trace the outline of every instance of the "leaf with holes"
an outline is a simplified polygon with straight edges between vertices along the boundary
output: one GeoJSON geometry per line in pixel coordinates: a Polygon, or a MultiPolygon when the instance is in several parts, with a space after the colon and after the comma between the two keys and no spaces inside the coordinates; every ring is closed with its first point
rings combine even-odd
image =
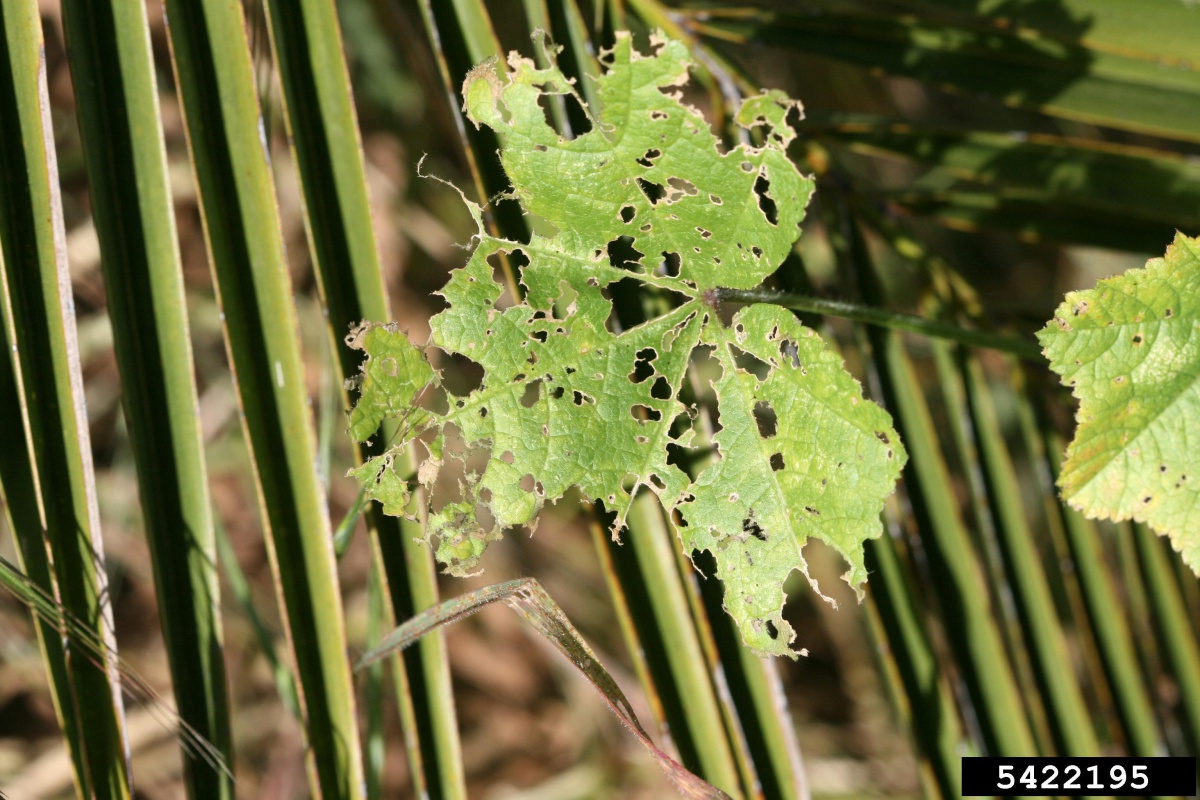
{"type": "Polygon", "coordinates": [[[1146,266],[1100,282],[1095,289],[1068,294],[1052,320],[1038,335],[1052,368],[1080,401],[1077,432],[1069,447],[1059,482],[1064,498],[1091,517],[1144,521],[1168,537],[1192,569],[1200,574],[1200,378],[1200,241],[1179,234],[1163,258],[1151,260],[1146,266]]]}
{"type": "MultiPolygon", "coordinates": [[[[782,617],[783,583],[794,569],[808,573],[801,550],[811,536],[825,541],[847,558],[847,579],[856,586],[865,578],[861,544],[880,532],[879,512],[906,459],[886,412],[866,400],[836,354],[785,310],[764,304],[743,308],[726,327],[719,309],[722,288],[754,288],[776,269],[796,240],[813,184],[788,159],[785,148],[795,135],[786,118],[797,105],[776,91],[748,99],[735,119],[747,129],[761,128],[763,145],[722,149],[702,115],[680,98],[688,67],[684,45],[655,37],[655,54],[638,55],[627,34],[619,34],[596,87],[604,109],[587,133],[567,139],[549,125],[539,101],[545,94],[576,94],[554,64],[544,70],[513,54],[503,77],[493,62],[474,69],[463,85],[467,117],[499,134],[502,164],[524,209],[542,221],[528,242],[503,241],[484,232],[480,207],[469,204],[480,230],[471,257],[440,292],[449,306],[431,321],[433,347],[475,361],[484,370],[481,386],[463,395],[447,393],[433,370],[413,359],[422,353],[394,330],[368,327],[350,340],[367,354],[359,404],[350,420],[356,438],[370,436],[381,417],[408,415],[391,449],[419,439],[430,454],[417,475],[431,497],[427,533],[452,573],[472,569],[499,528],[535,522],[539,510],[574,487],[613,514],[613,536],[620,532],[636,491],[651,490],[669,512],[678,512],[684,549],[712,551],[726,589],[726,605],[749,645],[761,653],[789,654],[794,633],[782,617]],[[673,457],[696,444],[698,408],[680,398],[695,353],[710,356],[695,379],[715,397],[719,424],[709,460],[690,467],[673,457]],[[655,298],[657,316],[629,328],[621,325],[610,296],[618,286],[633,283],[641,297],[655,298]],[[493,275],[503,261],[520,266],[521,299],[508,297],[493,275]]],[[[355,471],[366,490],[394,507],[405,499],[381,461],[355,471]]]]}

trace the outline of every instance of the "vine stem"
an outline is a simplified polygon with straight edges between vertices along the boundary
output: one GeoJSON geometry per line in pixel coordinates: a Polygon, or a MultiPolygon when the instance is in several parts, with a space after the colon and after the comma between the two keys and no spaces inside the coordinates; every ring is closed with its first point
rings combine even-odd
{"type": "Polygon", "coordinates": [[[1034,340],[966,328],[921,317],[842,301],[823,299],[801,294],[783,293],[760,289],[747,290],[722,288],[716,291],[717,300],[745,303],[771,303],[797,311],[832,316],[891,329],[902,330],[930,337],[951,340],[965,345],[1002,351],[1027,360],[1042,361],[1041,349],[1034,340]]]}

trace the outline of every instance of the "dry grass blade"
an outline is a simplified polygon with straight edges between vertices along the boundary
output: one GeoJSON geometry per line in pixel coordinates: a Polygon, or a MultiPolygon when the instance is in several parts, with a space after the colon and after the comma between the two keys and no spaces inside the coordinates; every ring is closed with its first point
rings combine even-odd
{"type": "Polygon", "coordinates": [[[683,797],[697,800],[729,798],[725,793],[696,776],[656,746],[637,718],[627,698],[561,609],[535,578],[524,578],[481,588],[440,604],[414,617],[391,633],[375,648],[362,657],[356,665],[357,671],[406,648],[428,633],[469,616],[491,603],[502,602],[511,608],[570,660],[600,693],[609,709],[630,729],[656,760],[683,797]]]}

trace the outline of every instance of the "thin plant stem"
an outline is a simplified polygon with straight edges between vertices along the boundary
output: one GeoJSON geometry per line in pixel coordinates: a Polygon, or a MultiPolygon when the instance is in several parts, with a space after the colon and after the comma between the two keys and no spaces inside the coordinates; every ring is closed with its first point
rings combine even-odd
{"type": "Polygon", "coordinates": [[[1023,359],[1038,361],[1042,360],[1041,349],[1033,340],[961,327],[953,324],[940,322],[913,315],[842,301],[823,299],[801,294],[783,293],[761,289],[720,289],[717,293],[717,300],[728,302],[776,304],[796,311],[828,315],[894,330],[901,330],[925,336],[953,341],[969,346],[996,350],[1009,353],[1023,359]]]}

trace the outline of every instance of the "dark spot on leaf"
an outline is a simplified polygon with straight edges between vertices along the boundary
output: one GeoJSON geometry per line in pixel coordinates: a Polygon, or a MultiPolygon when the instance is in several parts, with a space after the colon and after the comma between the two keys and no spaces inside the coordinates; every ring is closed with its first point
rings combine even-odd
{"type": "Polygon", "coordinates": [[[1167,319],[1173,316],[1173,309],[1168,307],[1164,311],[1164,315],[1167,319]]]}
{"type": "Polygon", "coordinates": [[[1139,333],[1134,335],[1132,340],[1134,345],[1141,345],[1143,342],[1143,335],[1139,333]]]}
{"type": "Polygon", "coordinates": [[[767,541],[767,536],[761,527],[752,518],[748,517],[743,520],[742,527],[743,532],[750,534],[761,541],[767,541]]]}
{"type": "Polygon", "coordinates": [[[656,121],[668,119],[668,114],[664,112],[656,110],[652,110],[649,115],[651,119],[656,121]]]}
{"type": "Polygon", "coordinates": [[[1143,503],[1146,504],[1150,504],[1148,503],[1152,502],[1153,497],[1148,495],[1143,498],[1143,503]]]}
{"type": "Polygon", "coordinates": [[[479,410],[479,416],[482,418],[486,418],[488,414],[488,410],[486,406],[482,406],[479,410]]]}
{"type": "Polygon", "coordinates": [[[765,624],[766,628],[767,634],[773,641],[779,638],[779,632],[772,620],[766,620],[765,624]]]}
{"type": "Polygon", "coordinates": [[[890,443],[890,440],[885,431],[880,430],[875,432],[875,436],[882,442],[886,444],[890,443]]]}
{"type": "Polygon", "coordinates": [[[770,456],[770,464],[773,471],[779,471],[783,470],[785,466],[785,462],[781,452],[776,452],[770,456]]]}
{"type": "Polygon", "coordinates": [[[815,508],[811,506],[805,506],[805,511],[816,516],[820,516],[820,511],[815,508]]]}
{"type": "Polygon", "coordinates": [[[558,385],[551,393],[551,397],[555,399],[561,399],[565,393],[564,387],[558,385]]]}

